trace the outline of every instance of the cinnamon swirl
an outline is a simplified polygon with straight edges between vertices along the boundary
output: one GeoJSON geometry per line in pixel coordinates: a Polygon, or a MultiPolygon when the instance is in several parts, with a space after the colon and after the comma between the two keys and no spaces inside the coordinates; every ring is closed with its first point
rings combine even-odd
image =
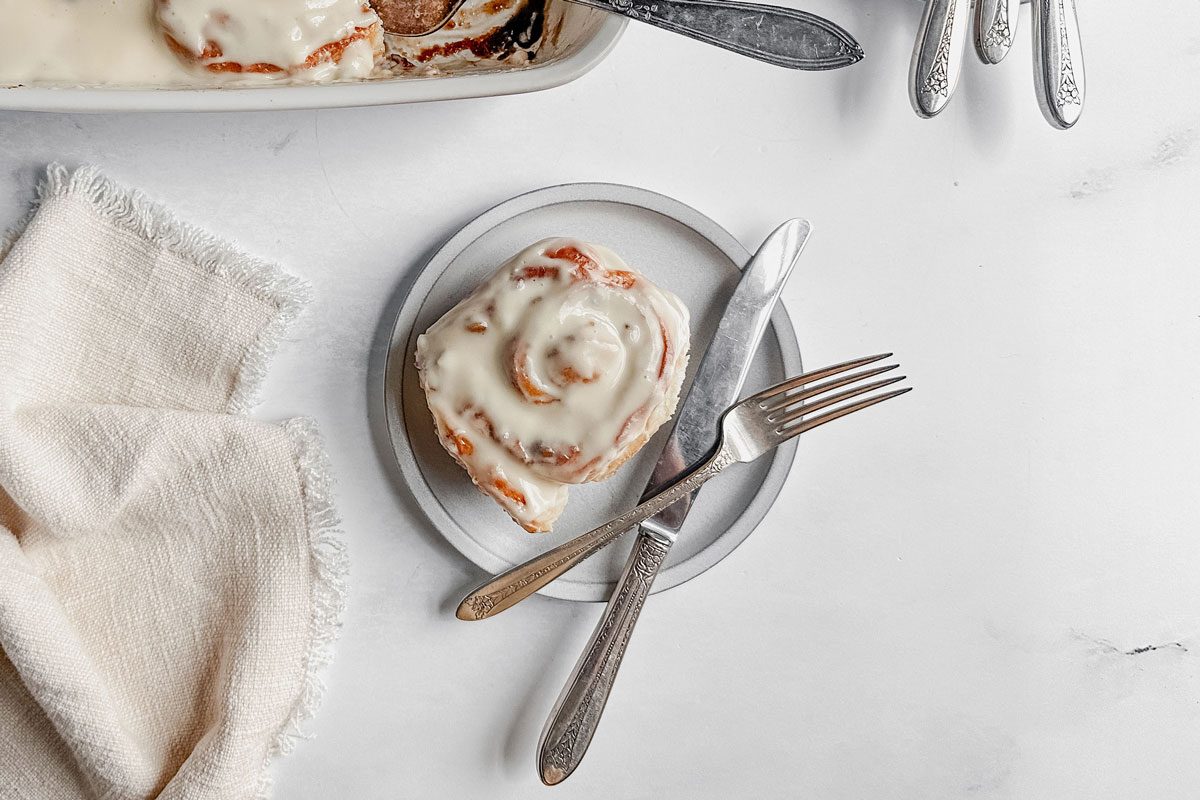
{"type": "Polygon", "coordinates": [[[482,491],[494,498],[517,522],[531,532],[549,531],[567,503],[567,485],[605,479],[640,449],[676,408],[689,354],[688,311],[678,298],[654,285],[607,248],[559,237],[542,241],[522,251],[418,338],[415,359],[441,442],[482,491]]]}

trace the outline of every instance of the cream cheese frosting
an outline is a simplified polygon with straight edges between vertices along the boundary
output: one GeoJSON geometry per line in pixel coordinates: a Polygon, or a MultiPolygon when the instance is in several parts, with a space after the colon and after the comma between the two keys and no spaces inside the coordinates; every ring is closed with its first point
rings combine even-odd
{"type": "Polygon", "coordinates": [[[0,85],[40,83],[76,85],[182,85],[194,81],[193,75],[167,46],[158,27],[152,0],[118,0],[112,3],[93,0],[0,0],[0,85]]]}
{"type": "Polygon", "coordinates": [[[247,72],[295,72],[317,70],[312,79],[366,77],[373,70],[377,54],[382,55],[382,33],[378,16],[364,0],[256,0],[240,3],[229,0],[155,0],[158,20],[171,47],[210,71],[247,72]]]}
{"type": "Polygon", "coordinates": [[[399,38],[382,34],[376,14],[360,0],[0,0],[0,88],[19,85],[109,87],[226,87],[286,83],[310,83],[441,73],[489,61],[519,64],[536,46],[542,34],[542,0],[470,0],[445,29],[427,37],[399,38]]]}
{"type": "Polygon", "coordinates": [[[484,492],[495,498],[516,521],[530,531],[548,531],[566,504],[568,484],[604,479],[640,448],[676,408],[689,354],[688,312],[680,300],[625,264],[613,251],[569,238],[543,240],[518,254],[417,339],[417,361],[422,383],[442,443],[484,492]]]}

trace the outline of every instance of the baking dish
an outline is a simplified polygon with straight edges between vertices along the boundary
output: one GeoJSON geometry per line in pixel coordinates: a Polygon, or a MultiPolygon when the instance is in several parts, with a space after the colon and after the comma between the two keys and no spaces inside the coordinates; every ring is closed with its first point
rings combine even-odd
{"type": "Polygon", "coordinates": [[[614,46],[627,22],[624,18],[571,3],[552,2],[547,5],[547,32],[538,49],[536,58],[527,65],[490,61],[456,67],[452,72],[377,78],[362,81],[319,85],[284,85],[208,88],[67,88],[32,86],[0,86],[0,109],[72,112],[159,111],[213,111],[328,108],[393,104],[523,93],[556,87],[579,77],[600,62],[614,46]]]}

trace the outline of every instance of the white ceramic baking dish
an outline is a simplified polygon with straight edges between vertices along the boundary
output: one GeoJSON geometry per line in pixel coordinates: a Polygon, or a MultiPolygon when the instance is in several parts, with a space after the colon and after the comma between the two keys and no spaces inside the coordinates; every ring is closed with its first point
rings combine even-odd
{"type": "Polygon", "coordinates": [[[424,76],[411,75],[316,86],[291,85],[209,88],[118,89],[114,88],[53,88],[34,86],[0,87],[0,109],[70,112],[155,111],[213,111],[320,108],[379,105],[514,94],[552,88],[574,80],[595,66],[612,49],[626,25],[626,19],[571,3],[550,3],[548,33],[539,48],[537,58],[526,66],[489,62],[456,68],[454,72],[424,76]]]}

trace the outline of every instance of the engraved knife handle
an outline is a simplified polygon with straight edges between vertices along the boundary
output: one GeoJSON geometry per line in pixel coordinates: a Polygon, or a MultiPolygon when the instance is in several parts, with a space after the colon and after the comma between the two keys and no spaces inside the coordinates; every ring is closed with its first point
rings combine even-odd
{"type": "Polygon", "coordinates": [[[863,51],[851,35],[829,20],[800,10],[731,0],[573,0],[579,3],[642,22],[778,66],[806,70],[826,70],[849,66],[863,58],[863,51]]]}
{"type": "Polygon", "coordinates": [[[459,605],[455,616],[466,621],[481,620],[496,615],[524,599],[622,536],[626,532],[686,496],[734,462],[733,456],[721,445],[713,455],[698,467],[681,475],[678,481],[648,499],[632,510],[537,557],[498,575],[471,592],[459,605]]]}
{"type": "Polygon", "coordinates": [[[1019,17],[1021,0],[977,0],[975,24],[975,44],[977,53],[982,61],[987,64],[998,64],[1006,57],[1013,43],[1019,17]]]}
{"type": "Polygon", "coordinates": [[[970,23],[971,0],[927,0],[910,67],[910,98],[917,114],[924,118],[930,118],[941,112],[950,101],[960,76],[963,64],[963,51],[970,23]]]}
{"type": "Polygon", "coordinates": [[[1035,83],[1039,105],[1047,121],[1054,127],[1065,130],[1073,126],[1082,114],[1085,92],[1084,64],[1081,47],[1075,0],[1034,0],[1032,9],[1034,45],[1035,83]]]}
{"type": "Polygon", "coordinates": [[[551,714],[539,745],[538,770],[543,784],[554,785],[568,778],[582,760],[598,725],[637,620],[655,578],[670,548],[669,543],[643,532],[638,537],[621,578],[598,626],[551,714]]]}

